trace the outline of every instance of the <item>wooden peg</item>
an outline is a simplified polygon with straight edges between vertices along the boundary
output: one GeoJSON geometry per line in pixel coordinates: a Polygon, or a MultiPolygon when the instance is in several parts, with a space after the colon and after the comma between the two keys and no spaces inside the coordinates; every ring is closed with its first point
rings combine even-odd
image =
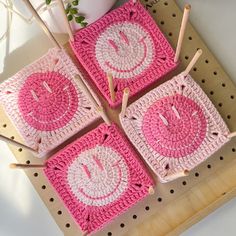
{"type": "Polygon", "coordinates": [[[236,137],[236,132],[233,132],[229,134],[228,137],[229,138],[231,138],[236,137]]]}
{"type": "Polygon", "coordinates": [[[185,170],[171,175],[167,175],[165,178],[166,181],[170,181],[178,178],[188,176],[189,175],[189,171],[187,170],[185,170]]]}
{"type": "Polygon", "coordinates": [[[44,164],[29,164],[31,165],[24,164],[12,163],[8,166],[12,169],[23,169],[38,168],[44,168],[47,166],[44,164]]]}
{"type": "Polygon", "coordinates": [[[129,88],[125,88],[123,92],[122,104],[121,115],[123,118],[124,116],[125,115],[128,102],[128,101],[130,90],[129,88]]]}
{"type": "Polygon", "coordinates": [[[111,123],[106,113],[105,112],[103,107],[101,106],[97,106],[97,110],[100,115],[106,124],[109,126],[111,125],[111,123]]]}
{"type": "Polygon", "coordinates": [[[198,49],[194,56],[185,70],[185,71],[182,72],[183,77],[184,76],[187,76],[195,64],[198,60],[199,58],[202,54],[202,50],[200,49],[198,49]]]}
{"type": "Polygon", "coordinates": [[[100,106],[100,102],[96,100],[94,96],[96,95],[93,96],[91,91],[88,88],[88,87],[81,77],[78,74],[77,76],[76,74],[75,79],[78,81],[79,85],[84,92],[88,97],[95,108],[97,108],[97,106],[100,106]]]}
{"type": "Polygon", "coordinates": [[[23,148],[35,153],[36,154],[38,154],[37,150],[34,149],[23,144],[11,139],[6,137],[2,135],[0,135],[0,140],[1,140],[7,143],[17,146],[21,148],[23,148]]]}
{"type": "Polygon", "coordinates": [[[34,17],[38,23],[40,27],[41,27],[48,37],[57,48],[62,49],[61,45],[59,44],[55,38],[46,25],[37,12],[34,8],[30,1],[28,0],[23,0],[25,4],[34,17]]]}
{"type": "Polygon", "coordinates": [[[176,50],[175,56],[174,58],[174,62],[177,62],[179,59],[180,53],[182,46],[184,35],[185,33],[188,20],[190,11],[191,9],[191,5],[187,4],[188,5],[185,5],[182,21],[180,29],[179,34],[176,50]]]}
{"type": "Polygon", "coordinates": [[[108,73],[107,76],[109,87],[110,95],[113,103],[114,101],[115,103],[115,94],[114,87],[113,78],[112,74],[108,73]]]}
{"type": "Polygon", "coordinates": [[[148,191],[149,193],[149,195],[153,195],[155,192],[154,188],[151,186],[150,186],[148,191]]]}
{"type": "Polygon", "coordinates": [[[59,7],[62,13],[62,16],[66,25],[67,32],[71,41],[74,41],[74,38],[72,29],[67,17],[67,14],[66,16],[64,5],[62,0],[57,0],[57,1],[59,5],[59,7]]]}

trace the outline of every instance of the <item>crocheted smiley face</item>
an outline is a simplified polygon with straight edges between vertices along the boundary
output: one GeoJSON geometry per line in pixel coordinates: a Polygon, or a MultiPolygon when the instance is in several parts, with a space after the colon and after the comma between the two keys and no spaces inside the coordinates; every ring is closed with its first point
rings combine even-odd
{"type": "Polygon", "coordinates": [[[148,109],[145,113],[143,120],[142,129],[148,143],[155,150],[162,155],[174,158],[178,158],[186,156],[192,153],[200,146],[206,135],[207,123],[206,119],[202,110],[197,103],[190,99],[184,96],[180,95],[173,95],[175,96],[166,97],[157,101],[151,106],[148,109]]]}
{"type": "Polygon", "coordinates": [[[47,131],[51,131],[62,127],[68,123],[73,117],[78,107],[78,98],[77,93],[75,87],[72,82],[57,72],[47,72],[45,73],[35,73],[30,75],[27,79],[22,87],[19,92],[19,97],[18,102],[20,111],[23,117],[28,124],[38,130],[47,131]]]}
{"type": "Polygon", "coordinates": [[[100,117],[87,95],[80,86],[75,76],[81,74],[66,53],[62,50],[54,48],[49,50],[46,54],[31,64],[25,67],[12,77],[0,84],[0,102],[9,117],[25,141],[27,145],[38,151],[38,156],[43,157],[70,137],[100,117]]]}
{"type": "Polygon", "coordinates": [[[217,110],[203,91],[194,81],[189,74],[186,78],[180,74],[151,91],[129,106],[126,110],[125,116],[120,116],[121,123],[128,137],[141,154],[145,160],[156,174],[161,182],[167,182],[176,178],[177,174],[187,170],[191,170],[209,157],[221,147],[230,140],[229,136],[229,130],[217,110]]]}
{"type": "Polygon", "coordinates": [[[148,32],[142,27],[138,24],[134,23],[125,22],[115,24],[109,27],[100,35],[98,39],[95,47],[96,57],[99,64],[104,71],[112,74],[115,78],[126,79],[139,75],[143,71],[148,67],[153,60],[154,54],[153,50],[152,50],[154,43],[148,32]]]}
{"type": "Polygon", "coordinates": [[[122,195],[128,186],[128,168],[123,158],[116,152],[112,150],[112,148],[100,146],[96,146],[95,148],[87,150],[81,153],[72,163],[68,168],[67,176],[68,182],[71,187],[72,191],[79,200],[85,204],[95,206],[102,206],[115,201],[121,195],[122,195]]]}
{"type": "Polygon", "coordinates": [[[156,23],[139,1],[135,3],[131,0],[112,11],[91,25],[77,32],[74,36],[74,41],[70,43],[76,56],[87,71],[99,90],[108,102],[112,108],[119,105],[122,100],[123,90],[128,86],[130,90],[130,96],[133,96],[154,82],[158,80],[176,67],[178,63],[174,63],[174,51],[169,43],[158,27],[156,23]],[[107,74],[111,74],[113,78],[114,89],[115,93],[115,101],[111,97],[107,76],[107,74]]]}

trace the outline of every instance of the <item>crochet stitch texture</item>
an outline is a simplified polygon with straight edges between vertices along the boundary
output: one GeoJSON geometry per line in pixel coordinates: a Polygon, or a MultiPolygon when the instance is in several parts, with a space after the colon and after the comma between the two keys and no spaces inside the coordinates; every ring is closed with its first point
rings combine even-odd
{"type": "Polygon", "coordinates": [[[66,147],[51,158],[46,164],[45,173],[47,177],[76,221],[84,232],[89,233],[96,231],[100,229],[114,218],[124,212],[147,195],[149,187],[154,185],[152,179],[126,139],[119,130],[116,125],[107,126],[105,123],[101,125],[66,147]]]}
{"type": "Polygon", "coordinates": [[[64,51],[57,49],[50,49],[48,53],[36,61],[24,68],[12,77],[5,81],[0,86],[0,102],[3,106],[7,114],[25,141],[28,146],[38,150],[40,156],[44,155],[62,143],[80,130],[99,118],[99,116],[86,95],[82,90],[74,77],[80,73],[69,58],[64,51]]]}
{"type": "Polygon", "coordinates": [[[131,0],[122,6],[112,11],[91,25],[77,32],[71,45],[78,59],[87,71],[99,90],[112,107],[119,105],[122,100],[122,96],[124,88],[129,87],[130,91],[130,96],[134,95],[175,68],[177,65],[174,61],[174,52],[167,40],[152,18],[139,1],[135,3],[131,0]],[[116,97],[115,102],[112,101],[109,90],[107,72],[113,75],[116,97]]]}
{"type": "Polygon", "coordinates": [[[180,74],[151,91],[128,107],[125,116],[120,118],[121,123],[128,137],[141,154],[146,161],[159,178],[161,182],[166,182],[169,176],[183,171],[192,169],[205,160],[229,141],[228,135],[229,131],[226,125],[218,112],[207,96],[199,86],[193,80],[190,75],[184,77],[180,74]]]}

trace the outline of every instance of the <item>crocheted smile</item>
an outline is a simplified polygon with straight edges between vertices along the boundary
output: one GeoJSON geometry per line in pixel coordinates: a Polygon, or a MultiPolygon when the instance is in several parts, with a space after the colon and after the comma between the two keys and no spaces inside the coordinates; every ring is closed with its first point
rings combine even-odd
{"type": "Polygon", "coordinates": [[[177,158],[186,156],[194,152],[200,146],[204,139],[206,135],[207,127],[207,123],[203,112],[199,105],[192,100],[184,96],[180,95],[174,95],[159,100],[150,107],[146,112],[144,116],[142,128],[147,141],[157,152],[164,156],[172,157],[177,158]]]}
{"type": "Polygon", "coordinates": [[[117,78],[125,79],[126,78],[131,78],[138,75],[148,67],[152,63],[154,55],[153,44],[154,46],[152,39],[147,31],[139,24],[133,23],[124,22],[115,24],[107,28],[99,37],[96,44],[96,57],[98,62],[101,67],[105,72],[110,73],[117,78]]]}
{"type": "Polygon", "coordinates": [[[28,124],[38,130],[51,131],[62,127],[68,123],[73,117],[78,107],[78,96],[75,88],[72,82],[58,72],[48,72],[44,73],[35,73],[30,75],[26,80],[19,92],[19,97],[18,102],[20,111],[23,117],[28,124]]]}
{"type": "Polygon", "coordinates": [[[114,201],[122,195],[126,190],[128,186],[128,168],[125,162],[122,157],[111,148],[102,146],[96,146],[95,148],[87,150],[81,153],[72,163],[68,168],[67,175],[67,179],[73,193],[74,193],[78,200],[88,205],[101,206],[105,205],[114,201]]]}

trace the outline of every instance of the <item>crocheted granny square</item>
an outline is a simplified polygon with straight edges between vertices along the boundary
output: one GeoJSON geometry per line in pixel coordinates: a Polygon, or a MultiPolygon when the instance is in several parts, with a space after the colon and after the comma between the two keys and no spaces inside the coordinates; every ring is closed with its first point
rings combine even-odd
{"type": "Polygon", "coordinates": [[[106,99],[112,107],[120,104],[122,100],[122,96],[124,88],[129,87],[130,91],[130,96],[134,95],[145,88],[153,82],[159,79],[177,66],[174,62],[174,52],[167,40],[158,27],[153,19],[139,1],[133,4],[133,0],[131,0],[122,6],[112,11],[93,24],[79,31],[75,35],[74,40],[71,44],[75,54],[81,63],[90,75],[93,81],[106,99]],[[110,95],[107,74],[108,73],[112,74],[114,79],[114,86],[116,94],[115,102],[113,102],[110,95]]]}
{"type": "Polygon", "coordinates": [[[38,60],[27,66],[20,71],[14,76],[0,84],[0,104],[4,107],[5,111],[25,141],[27,145],[37,150],[41,157],[60,144],[99,117],[99,116],[84,92],[81,89],[74,76],[80,74],[70,59],[63,50],[51,49],[49,52],[38,60]]]}
{"type": "Polygon", "coordinates": [[[159,178],[161,182],[166,182],[169,175],[173,175],[182,171],[192,169],[205,160],[229,141],[228,135],[229,131],[226,125],[214,106],[203,91],[194,81],[189,74],[185,79],[181,74],[151,91],[128,107],[125,116],[120,118],[123,127],[128,137],[141,154],[146,161],[159,178]]]}
{"type": "Polygon", "coordinates": [[[56,154],[46,164],[45,173],[49,180],[56,190],[70,212],[83,231],[90,233],[98,230],[114,218],[124,212],[133,205],[145,197],[148,193],[149,187],[153,185],[153,181],[147,172],[128,142],[115,125],[108,126],[102,123],[100,126],[85,135],[56,154]]]}

